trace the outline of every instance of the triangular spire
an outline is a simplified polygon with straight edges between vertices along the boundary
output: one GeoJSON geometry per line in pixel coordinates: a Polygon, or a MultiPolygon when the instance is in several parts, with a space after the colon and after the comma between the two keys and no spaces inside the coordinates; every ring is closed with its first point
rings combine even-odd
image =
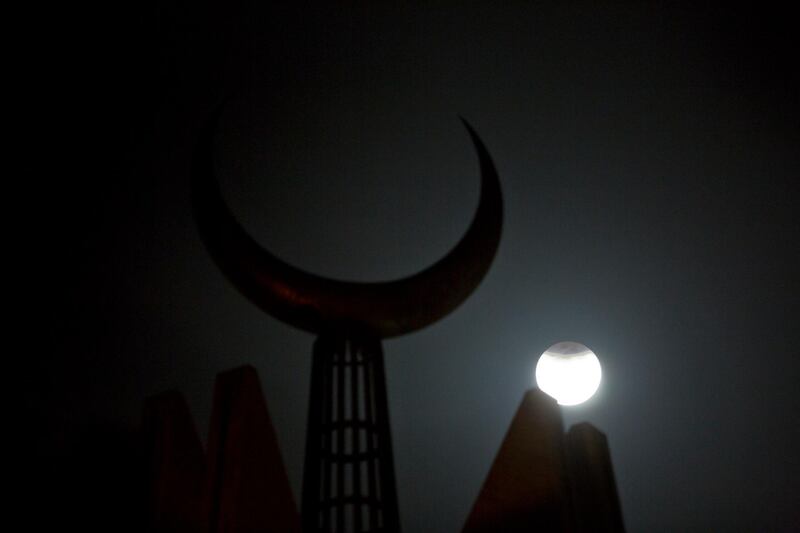
{"type": "Polygon", "coordinates": [[[225,533],[256,531],[288,533],[300,531],[300,521],[274,431],[266,406],[255,369],[250,366],[244,366],[218,375],[216,380],[208,449],[208,475],[206,487],[206,511],[210,521],[210,532],[225,533]]]}
{"type": "Polygon", "coordinates": [[[178,391],[170,391],[147,399],[143,412],[142,433],[145,449],[148,479],[147,526],[150,531],[177,533],[200,531],[203,518],[199,511],[202,499],[202,490],[205,473],[205,459],[202,446],[184,397],[178,391]]]}
{"type": "Polygon", "coordinates": [[[463,529],[464,533],[489,532],[556,532],[569,531],[569,504],[563,452],[563,427],[560,409],[554,400],[537,389],[530,389],[525,394],[499,450],[463,529]]]}
{"type": "Polygon", "coordinates": [[[569,471],[576,530],[580,532],[624,532],[624,527],[607,439],[604,433],[585,422],[571,426],[566,435],[565,447],[567,463],[569,471]]]}

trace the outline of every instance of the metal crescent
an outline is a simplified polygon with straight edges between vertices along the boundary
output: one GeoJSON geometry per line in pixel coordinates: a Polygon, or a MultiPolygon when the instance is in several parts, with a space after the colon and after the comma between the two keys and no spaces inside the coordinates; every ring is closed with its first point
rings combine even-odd
{"type": "Polygon", "coordinates": [[[331,330],[353,330],[384,338],[394,337],[426,327],[453,311],[474,291],[489,269],[497,250],[501,235],[503,212],[502,196],[497,173],[488,151],[471,126],[462,119],[477,151],[481,172],[480,201],[469,228],[453,249],[433,265],[409,277],[383,282],[351,282],[335,280],[308,273],[281,260],[259,245],[237,221],[223,199],[214,170],[213,146],[221,112],[220,108],[203,127],[194,155],[192,184],[194,212],[200,235],[215,262],[239,291],[267,313],[293,326],[317,334],[331,330]]]}

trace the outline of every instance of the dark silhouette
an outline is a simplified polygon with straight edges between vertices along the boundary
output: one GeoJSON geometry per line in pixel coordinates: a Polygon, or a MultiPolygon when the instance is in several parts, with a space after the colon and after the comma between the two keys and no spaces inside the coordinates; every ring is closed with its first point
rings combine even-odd
{"type": "Polygon", "coordinates": [[[214,173],[213,148],[221,107],[202,131],[195,155],[193,184],[195,215],[202,239],[220,269],[246,297],[268,313],[296,327],[320,335],[314,348],[303,483],[302,510],[303,531],[363,531],[362,527],[389,532],[400,531],[381,340],[420,329],[447,315],[465,300],[479,284],[490,267],[500,240],[502,221],[502,197],[497,174],[489,154],[473,129],[464,121],[479,156],[482,178],[481,199],[472,223],[460,242],[437,263],[413,276],[384,283],[360,283],[336,281],[307,273],[286,263],[261,247],[245,232],[223,201],[214,173]]]}

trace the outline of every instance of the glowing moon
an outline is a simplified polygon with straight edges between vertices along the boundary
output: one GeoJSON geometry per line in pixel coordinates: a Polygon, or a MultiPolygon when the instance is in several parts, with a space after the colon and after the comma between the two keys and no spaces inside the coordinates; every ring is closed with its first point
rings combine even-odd
{"type": "Polygon", "coordinates": [[[535,371],[535,378],[539,389],[556,399],[560,405],[576,405],[584,402],[594,395],[599,386],[601,379],[601,367],[598,359],[594,353],[584,345],[576,342],[567,341],[557,343],[546,350],[539,359],[535,371]]]}

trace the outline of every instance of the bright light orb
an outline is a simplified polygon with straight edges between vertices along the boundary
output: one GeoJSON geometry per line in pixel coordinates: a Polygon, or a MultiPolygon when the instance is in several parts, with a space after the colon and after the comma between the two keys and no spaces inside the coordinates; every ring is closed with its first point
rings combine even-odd
{"type": "Polygon", "coordinates": [[[567,341],[555,344],[546,350],[539,359],[535,371],[535,378],[539,389],[557,400],[560,405],[576,405],[584,402],[594,395],[599,386],[601,379],[601,367],[598,359],[594,353],[584,345],[576,342],[567,341]]]}

